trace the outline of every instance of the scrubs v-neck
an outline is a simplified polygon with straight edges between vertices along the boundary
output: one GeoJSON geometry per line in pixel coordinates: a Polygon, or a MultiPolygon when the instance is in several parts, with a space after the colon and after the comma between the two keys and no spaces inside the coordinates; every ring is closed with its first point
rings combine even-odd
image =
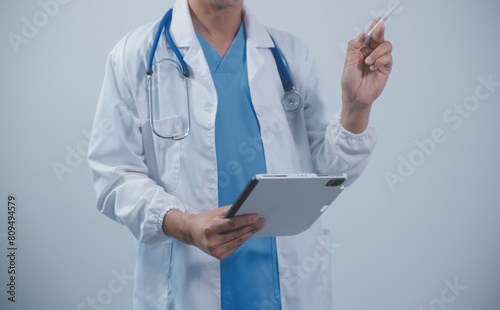
{"type": "MultiPolygon", "coordinates": [[[[266,172],[265,158],[258,120],[253,107],[248,82],[246,51],[246,37],[243,22],[232,44],[223,59],[218,53],[200,34],[196,33],[205,55],[217,91],[218,101],[215,129],[215,139],[218,170],[218,187],[219,207],[232,204],[253,175],[266,172]]],[[[267,237],[255,237],[247,240],[241,247],[228,257],[220,261],[221,283],[221,310],[238,309],[281,309],[276,242],[275,238],[267,237]]]]}

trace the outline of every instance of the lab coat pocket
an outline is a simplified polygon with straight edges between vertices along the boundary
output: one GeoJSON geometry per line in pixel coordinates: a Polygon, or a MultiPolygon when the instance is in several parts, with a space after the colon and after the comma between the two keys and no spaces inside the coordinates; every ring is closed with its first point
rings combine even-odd
{"type": "MultiPolygon", "coordinates": [[[[162,184],[166,191],[170,191],[176,189],[180,171],[180,156],[182,140],[175,140],[162,138],[153,133],[153,139],[155,148],[159,182],[162,184]]],[[[182,129],[181,120],[180,116],[176,116],[154,121],[154,129],[158,134],[166,136],[174,135],[180,133],[182,129]]]]}
{"type": "Polygon", "coordinates": [[[137,253],[136,257],[134,287],[134,309],[156,309],[154,310],[164,309],[168,303],[170,288],[169,282],[171,270],[172,240],[171,239],[155,244],[147,244],[136,242],[135,243],[137,253]]]}

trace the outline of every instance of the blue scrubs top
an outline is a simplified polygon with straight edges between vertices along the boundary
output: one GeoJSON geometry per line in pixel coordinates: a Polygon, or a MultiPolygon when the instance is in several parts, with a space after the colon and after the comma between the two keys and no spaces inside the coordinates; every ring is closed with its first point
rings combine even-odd
{"type": "MultiPolygon", "coordinates": [[[[242,23],[234,40],[224,58],[200,35],[196,33],[208,63],[218,96],[218,104],[215,128],[215,137],[218,172],[218,187],[219,207],[232,204],[251,178],[257,173],[266,173],[265,159],[259,124],[252,104],[248,81],[246,54],[246,37],[244,27],[242,23]]],[[[221,310],[246,309],[281,309],[276,242],[275,238],[254,237],[248,240],[230,256],[220,262],[221,278],[221,310]]]]}

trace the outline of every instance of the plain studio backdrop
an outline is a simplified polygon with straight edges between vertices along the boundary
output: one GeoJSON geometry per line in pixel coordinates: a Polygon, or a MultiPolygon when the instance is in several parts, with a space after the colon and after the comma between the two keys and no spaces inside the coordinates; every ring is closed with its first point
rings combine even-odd
{"type": "MultiPolygon", "coordinates": [[[[332,86],[332,100],[340,100],[340,81],[346,44],[374,19],[396,5],[395,15],[387,22],[386,38],[393,43],[394,68],[386,88],[374,105],[371,119],[378,131],[379,141],[366,171],[354,185],[347,189],[323,217],[324,226],[332,231],[333,241],[328,257],[333,263],[333,309],[351,310],[372,309],[413,309],[500,310],[500,218],[499,187],[500,121],[500,68],[498,39],[500,4],[497,0],[463,1],[398,0],[346,1],[247,0],[247,5],[264,25],[294,33],[305,41],[316,56],[332,86]]],[[[103,77],[106,57],[117,41],[133,28],[162,17],[174,1],[20,0],[0,3],[1,100],[0,111],[1,150],[0,197],[0,309],[131,309],[133,283],[134,253],[132,237],[126,228],[113,222],[97,212],[86,155],[91,127],[103,77]],[[11,259],[8,240],[8,195],[16,197],[15,303],[8,301],[11,259]]],[[[302,263],[302,277],[318,266],[315,257],[302,263]]]]}

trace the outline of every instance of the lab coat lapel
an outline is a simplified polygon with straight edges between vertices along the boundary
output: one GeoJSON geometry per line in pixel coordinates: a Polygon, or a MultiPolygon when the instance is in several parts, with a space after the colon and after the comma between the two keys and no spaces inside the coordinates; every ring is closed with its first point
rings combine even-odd
{"type": "Polygon", "coordinates": [[[249,84],[251,86],[256,76],[263,67],[265,60],[262,55],[262,53],[267,53],[269,48],[274,47],[274,44],[271,39],[267,30],[256,18],[253,14],[249,12],[246,6],[244,6],[245,17],[244,18],[245,27],[247,39],[247,60],[249,84]]]}
{"type": "Polygon", "coordinates": [[[257,116],[261,130],[261,136],[265,152],[267,173],[277,173],[288,172],[286,167],[290,167],[289,162],[289,158],[281,155],[290,148],[284,141],[291,141],[290,137],[286,136],[288,123],[281,104],[281,97],[283,93],[283,87],[280,80],[275,61],[270,48],[275,46],[267,30],[252,14],[247,11],[245,6],[245,25],[247,32],[247,55],[248,77],[253,106],[257,116]]]}

